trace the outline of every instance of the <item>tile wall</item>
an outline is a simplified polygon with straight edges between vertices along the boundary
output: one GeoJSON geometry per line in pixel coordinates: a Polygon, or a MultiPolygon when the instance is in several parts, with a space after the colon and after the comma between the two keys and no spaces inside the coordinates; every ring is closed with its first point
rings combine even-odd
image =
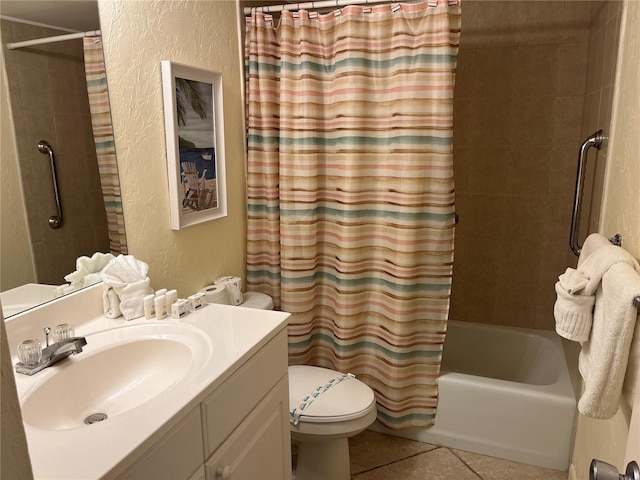
{"type": "Polygon", "coordinates": [[[554,283],[567,266],[569,230],[578,151],[582,135],[582,114],[587,82],[587,66],[589,54],[591,1],[482,1],[464,0],[462,33],[454,99],[454,158],[456,185],[456,210],[460,219],[456,232],[454,275],[450,319],[553,330],[554,283]]]}
{"type": "Polygon", "coordinates": [[[106,216],[103,203],[91,125],[84,70],[82,43],[78,40],[50,44],[18,50],[6,50],[6,43],[68,33],[30,25],[2,20],[1,30],[23,187],[38,283],[63,284],[65,275],[75,270],[75,261],[78,256],[91,254],[97,251],[109,252],[106,216]],[[48,225],[48,220],[56,211],[48,156],[39,153],[36,146],[41,139],[47,140],[54,149],[64,221],[63,228],[53,230],[48,225]]]}
{"type": "MultiPolygon", "coordinates": [[[[620,28],[623,2],[614,0],[593,2],[591,12],[591,28],[587,76],[582,127],[582,137],[585,139],[599,129],[603,129],[605,138],[609,136],[620,28]]],[[[608,142],[605,141],[600,151],[591,150],[587,159],[584,195],[585,201],[582,209],[580,239],[584,238],[589,234],[598,231],[604,181],[607,158],[608,142]]]]}

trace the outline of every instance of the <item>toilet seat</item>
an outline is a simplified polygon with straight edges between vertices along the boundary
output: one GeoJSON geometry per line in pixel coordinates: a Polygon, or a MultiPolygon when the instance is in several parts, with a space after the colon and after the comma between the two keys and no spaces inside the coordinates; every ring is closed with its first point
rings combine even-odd
{"type": "MultiPolygon", "coordinates": [[[[349,378],[331,387],[316,398],[304,411],[299,420],[301,422],[320,424],[325,423],[348,422],[369,415],[375,408],[375,397],[373,391],[365,384],[356,378],[349,378]]],[[[289,367],[289,401],[290,409],[298,407],[304,398],[309,395],[318,387],[327,384],[330,380],[341,377],[342,373],[325,368],[310,366],[300,365],[289,367]]]]}

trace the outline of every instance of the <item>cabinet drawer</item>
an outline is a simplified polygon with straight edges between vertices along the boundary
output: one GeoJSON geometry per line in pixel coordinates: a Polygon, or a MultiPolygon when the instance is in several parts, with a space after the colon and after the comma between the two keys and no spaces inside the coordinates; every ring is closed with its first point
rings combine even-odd
{"type": "Polygon", "coordinates": [[[283,330],[249,360],[243,366],[208,397],[202,402],[203,432],[205,452],[205,458],[209,457],[225,440],[231,433],[249,414],[274,386],[287,372],[287,341],[286,330],[283,330]]]}
{"type": "Polygon", "coordinates": [[[167,434],[155,444],[129,469],[121,476],[118,480],[188,480],[203,463],[203,448],[200,410],[196,406],[186,418],[177,425],[174,430],[167,434]]]}

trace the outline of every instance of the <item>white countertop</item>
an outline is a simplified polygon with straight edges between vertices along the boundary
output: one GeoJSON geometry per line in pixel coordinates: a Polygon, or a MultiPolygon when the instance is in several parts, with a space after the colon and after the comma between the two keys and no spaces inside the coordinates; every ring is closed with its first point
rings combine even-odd
{"type": "MultiPolygon", "coordinates": [[[[82,355],[91,355],[91,333],[138,325],[165,325],[169,323],[183,324],[202,331],[209,341],[210,353],[201,367],[189,372],[183,381],[178,382],[156,397],[131,410],[100,423],[63,430],[46,430],[24,423],[35,479],[87,479],[111,478],[120,473],[138,457],[150,445],[171,429],[192,409],[280,331],[286,328],[288,313],[248,309],[230,306],[210,304],[180,320],[168,318],[160,321],[141,318],[127,322],[123,318],[111,319],[98,315],[81,324],[76,324],[76,336],[87,336],[88,344],[84,347],[84,351],[32,376],[15,374],[18,393],[21,402],[35,388],[71,362],[82,361],[82,355]]],[[[39,309],[38,316],[46,316],[47,310],[39,309]]],[[[12,351],[15,364],[15,351],[12,351]]]]}

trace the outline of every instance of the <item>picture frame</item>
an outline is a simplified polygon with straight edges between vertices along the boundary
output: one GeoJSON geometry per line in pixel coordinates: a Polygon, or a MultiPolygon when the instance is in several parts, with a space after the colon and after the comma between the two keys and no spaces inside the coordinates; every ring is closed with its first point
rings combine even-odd
{"type": "Polygon", "coordinates": [[[170,205],[171,229],[178,230],[193,225],[227,216],[226,174],[225,161],[222,74],[173,62],[165,59],[161,64],[165,125],[170,205]]]}

